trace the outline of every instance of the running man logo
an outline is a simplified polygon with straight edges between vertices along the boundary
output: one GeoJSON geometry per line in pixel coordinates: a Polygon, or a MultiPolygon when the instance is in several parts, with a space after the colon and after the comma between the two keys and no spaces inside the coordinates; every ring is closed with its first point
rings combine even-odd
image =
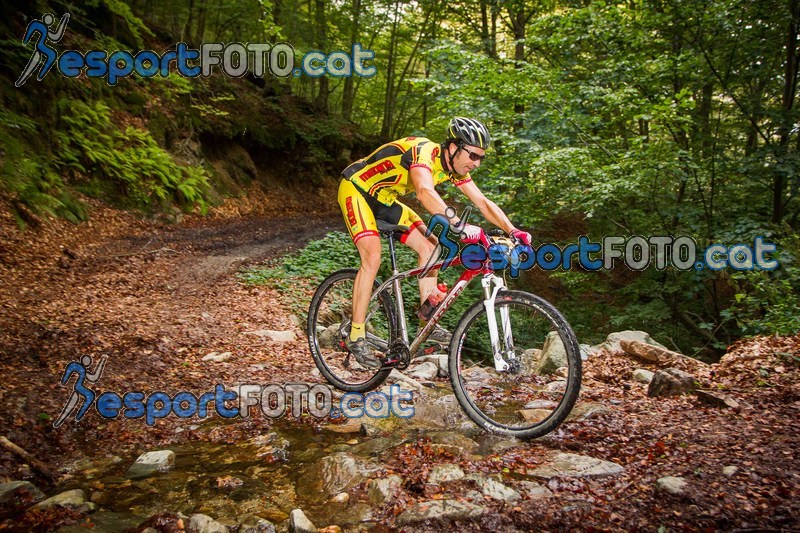
{"type": "Polygon", "coordinates": [[[367,181],[378,173],[383,174],[392,170],[396,168],[391,160],[387,160],[366,170],[359,176],[362,181],[367,181]]]}
{"type": "Polygon", "coordinates": [[[22,43],[26,45],[32,40],[34,34],[38,33],[35,49],[31,58],[19,78],[15,83],[16,87],[20,88],[41,64],[37,78],[40,82],[46,75],[55,63],[58,55],[56,50],[48,45],[47,40],[54,44],[59,42],[63,36],[70,16],[67,12],[61,19],[54,31],[49,30],[55,19],[52,14],[48,13],[43,16],[41,21],[34,19],[29,23],[22,43]]]}
{"type": "Polygon", "coordinates": [[[83,402],[75,417],[75,421],[78,422],[82,419],[95,400],[95,393],[84,385],[84,381],[94,384],[98,382],[101,376],[106,362],[107,356],[103,355],[93,372],[87,374],[89,368],[92,364],[92,358],[87,355],[83,355],[80,361],[71,361],[66,367],[60,383],[64,386],[75,373],[76,379],[73,388],[73,392],[69,398],[67,403],[54,424],[54,428],[58,428],[69,416],[74,411],[82,396],[83,402]]]}

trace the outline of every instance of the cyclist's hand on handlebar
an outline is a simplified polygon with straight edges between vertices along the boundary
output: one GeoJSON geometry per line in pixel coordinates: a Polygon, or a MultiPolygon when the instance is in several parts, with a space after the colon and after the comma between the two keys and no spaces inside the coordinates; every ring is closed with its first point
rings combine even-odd
{"type": "Polygon", "coordinates": [[[483,229],[477,226],[469,224],[466,224],[462,230],[461,236],[461,240],[467,243],[480,243],[486,241],[483,229]]]}
{"type": "Polygon", "coordinates": [[[513,237],[526,246],[530,246],[532,241],[532,237],[530,233],[517,229],[513,229],[510,234],[513,237]]]}

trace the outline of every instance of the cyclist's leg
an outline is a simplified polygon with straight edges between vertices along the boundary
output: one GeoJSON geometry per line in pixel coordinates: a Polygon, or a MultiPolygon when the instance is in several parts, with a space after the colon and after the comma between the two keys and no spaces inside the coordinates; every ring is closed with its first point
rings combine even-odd
{"type": "Polygon", "coordinates": [[[374,214],[362,195],[350,181],[344,180],[339,184],[338,201],[351,237],[360,255],[361,263],[354,284],[353,307],[353,324],[364,325],[369,301],[371,295],[373,283],[380,265],[381,255],[381,245],[374,214]]]}
{"type": "MultiPolygon", "coordinates": [[[[427,264],[431,255],[436,249],[436,242],[431,238],[425,238],[426,227],[419,215],[407,206],[397,201],[394,205],[398,205],[402,209],[399,224],[407,226],[411,229],[401,237],[401,241],[415,251],[418,256],[418,265],[423,266],[427,264]]],[[[432,270],[424,277],[419,279],[420,299],[421,304],[427,297],[434,289],[437,282],[438,270],[432,270]]]]}

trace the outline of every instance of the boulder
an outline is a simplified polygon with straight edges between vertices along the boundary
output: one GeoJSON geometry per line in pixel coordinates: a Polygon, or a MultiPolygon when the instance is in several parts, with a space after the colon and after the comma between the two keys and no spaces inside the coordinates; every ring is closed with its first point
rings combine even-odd
{"type": "Polygon", "coordinates": [[[740,409],[739,403],[735,400],[721,393],[704,390],[696,390],[695,393],[699,401],[704,404],[714,407],[730,408],[736,410],[740,409]]]}
{"type": "Polygon", "coordinates": [[[664,370],[660,370],[656,372],[648,388],[648,397],[654,397],[673,396],[682,394],[692,392],[697,388],[697,383],[692,375],[677,369],[669,368],[664,370]]]}
{"type": "Polygon", "coordinates": [[[160,450],[145,453],[138,457],[134,464],[127,470],[126,477],[133,479],[138,479],[146,477],[156,472],[162,472],[168,470],[174,465],[175,457],[175,453],[170,450],[160,450]]]}
{"type": "Polygon", "coordinates": [[[648,333],[643,331],[629,330],[625,330],[627,331],[615,332],[608,335],[606,341],[599,345],[598,348],[605,349],[611,352],[623,351],[620,345],[620,340],[639,341],[649,345],[655,346],[666,349],[666,347],[652,339],[648,333]]]}
{"type": "Polygon", "coordinates": [[[424,362],[408,370],[408,374],[416,380],[429,381],[437,377],[439,372],[439,368],[436,363],[430,362],[424,362]]]}
{"type": "Polygon", "coordinates": [[[45,494],[29,481],[14,481],[6,483],[0,483],[0,504],[3,504],[14,501],[25,501],[30,502],[27,504],[38,502],[45,499],[45,494]]]}
{"type": "Polygon", "coordinates": [[[385,478],[371,480],[368,486],[368,497],[371,503],[375,505],[381,505],[392,500],[401,486],[403,481],[401,477],[396,475],[390,475],[385,478]]]}
{"type": "Polygon", "coordinates": [[[187,529],[188,533],[229,533],[229,528],[216,521],[212,517],[198,513],[191,516],[189,520],[187,529]]]}
{"type": "Polygon", "coordinates": [[[432,519],[455,520],[461,520],[478,517],[482,515],[486,512],[485,508],[475,504],[453,500],[435,500],[420,502],[413,504],[397,517],[397,525],[401,527],[408,526],[423,522],[432,519]]]}
{"type": "Polygon", "coordinates": [[[551,462],[528,472],[528,474],[538,478],[549,479],[553,477],[599,477],[617,474],[623,472],[624,468],[620,465],[615,463],[581,455],[559,452],[554,455],[551,462]]]}
{"type": "Polygon", "coordinates": [[[680,495],[685,491],[687,484],[685,479],[681,477],[666,476],[661,478],[656,481],[656,489],[660,492],[666,492],[675,495],[680,495]]]}
{"type": "Polygon", "coordinates": [[[560,337],[556,331],[552,331],[547,334],[535,372],[540,375],[555,373],[558,368],[566,366],[567,362],[566,350],[560,337]]]}
{"type": "Polygon", "coordinates": [[[453,464],[437,464],[432,469],[428,477],[428,483],[434,484],[438,484],[443,482],[459,480],[465,477],[463,470],[457,465],[453,464]]]}
{"type": "Polygon", "coordinates": [[[483,495],[496,500],[507,501],[514,501],[521,498],[520,494],[515,490],[494,479],[478,474],[471,474],[465,478],[475,481],[483,495]]]}
{"type": "Polygon", "coordinates": [[[649,384],[652,380],[654,376],[654,373],[648,370],[644,369],[637,369],[633,371],[632,377],[634,381],[645,384],[649,384]]]}
{"type": "Polygon", "coordinates": [[[290,513],[289,524],[289,533],[317,533],[318,530],[314,524],[309,520],[301,509],[295,509],[290,513]]]}
{"type": "Polygon", "coordinates": [[[72,490],[66,491],[42,501],[33,506],[32,509],[46,509],[58,505],[66,507],[76,508],[87,504],[86,496],[83,490],[79,489],[74,489],[72,490]]]}

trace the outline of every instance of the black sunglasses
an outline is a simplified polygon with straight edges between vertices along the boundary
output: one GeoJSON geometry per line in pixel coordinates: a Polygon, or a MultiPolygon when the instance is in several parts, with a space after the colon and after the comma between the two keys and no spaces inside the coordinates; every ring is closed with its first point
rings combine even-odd
{"type": "Polygon", "coordinates": [[[461,148],[468,153],[468,156],[471,161],[477,161],[479,162],[483,160],[486,156],[486,154],[482,155],[480,155],[476,153],[471,151],[465,147],[462,146],[461,148]]]}

